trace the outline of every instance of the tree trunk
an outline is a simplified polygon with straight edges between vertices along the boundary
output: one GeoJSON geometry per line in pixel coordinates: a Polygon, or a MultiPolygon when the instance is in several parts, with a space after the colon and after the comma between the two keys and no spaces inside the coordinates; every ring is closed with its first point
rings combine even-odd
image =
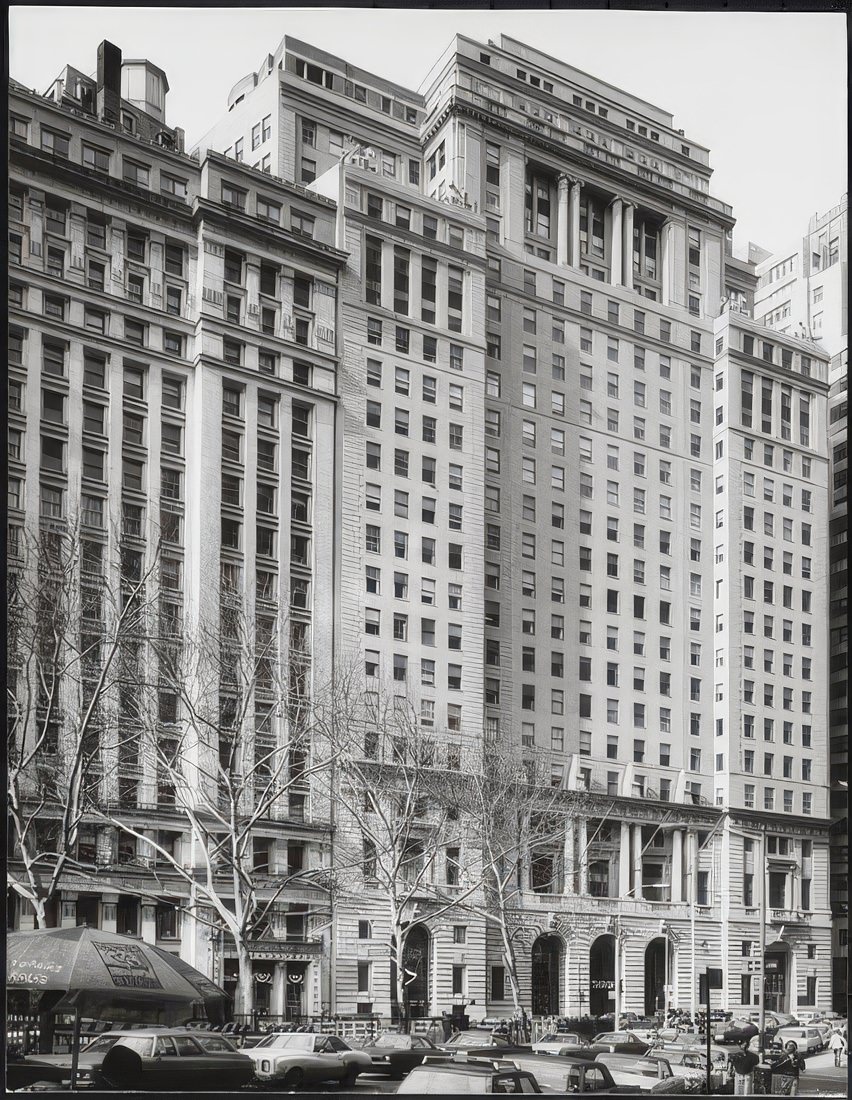
{"type": "Polygon", "coordinates": [[[504,918],[500,923],[501,935],[503,943],[503,956],[506,969],[509,980],[514,1008],[518,1012],[522,1011],[519,982],[517,972],[517,961],[513,942],[504,918]]]}
{"type": "MultiPolygon", "coordinates": [[[[241,939],[237,939],[236,945],[238,964],[238,978],[234,1004],[234,1013],[238,1016],[250,1017],[254,1009],[253,980],[251,957],[245,942],[241,939]]],[[[250,1019],[241,1022],[251,1022],[250,1019]]]]}
{"type": "Polygon", "coordinates": [[[405,972],[403,959],[404,955],[406,937],[398,923],[394,922],[391,936],[392,958],[395,963],[393,970],[394,979],[391,991],[391,1006],[392,1018],[396,1012],[396,1017],[400,1025],[408,1025],[408,1016],[405,992],[405,972]]]}

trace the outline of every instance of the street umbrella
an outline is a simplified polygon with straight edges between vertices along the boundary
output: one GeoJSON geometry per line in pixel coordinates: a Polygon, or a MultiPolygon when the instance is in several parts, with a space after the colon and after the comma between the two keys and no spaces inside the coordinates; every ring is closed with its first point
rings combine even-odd
{"type": "Polygon", "coordinates": [[[27,989],[58,994],[52,1012],[73,1012],[75,1016],[72,1079],[74,1083],[79,1042],[79,1026],[81,1015],[146,1016],[149,1022],[174,1023],[186,1018],[194,1004],[203,1005],[210,1019],[223,1019],[228,996],[225,991],[175,955],[142,940],[83,926],[8,933],[6,942],[7,964],[7,988],[27,989]]]}

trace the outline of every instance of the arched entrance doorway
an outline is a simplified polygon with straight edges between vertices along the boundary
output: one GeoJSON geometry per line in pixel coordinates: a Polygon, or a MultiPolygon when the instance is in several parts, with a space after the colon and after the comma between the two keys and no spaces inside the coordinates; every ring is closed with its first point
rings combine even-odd
{"type": "MultiPolygon", "coordinates": [[[[403,1014],[408,1018],[420,1018],[429,1014],[429,974],[430,940],[429,933],[422,924],[417,924],[406,937],[403,953],[404,983],[404,999],[403,1014]]],[[[391,960],[391,983],[394,990],[396,983],[396,964],[391,960]]]]}
{"type": "Polygon", "coordinates": [[[645,977],[644,992],[644,1010],[646,1016],[652,1016],[658,1011],[663,1011],[665,1006],[666,958],[666,938],[658,937],[649,942],[645,951],[645,959],[644,972],[645,977]]]}
{"type": "Polygon", "coordinates": [[[537,938],[533,945],[531,963],[532,1014],[557,1015],[560,1010],[560,963],[562,951],[562,944],[558,937],[551,935],[542,935],[537,938]]]}
{"type": "Polygon", "coordinates": [[[589,1013],[595,1016],[603,1015],[614,1010],[615,1004],[615,937],[609,933],[596,938],[591,945],[589,960],[589,1013]]]}
{"type": "Polygon", "coordinates": [[[789,946],[779,940],[767,947],[765,955],[765,982],[764,986],[765,996],[765,1006],[767,1010],[784,1013],[789,1012],[789,978],[790,956],[789,946]]]}

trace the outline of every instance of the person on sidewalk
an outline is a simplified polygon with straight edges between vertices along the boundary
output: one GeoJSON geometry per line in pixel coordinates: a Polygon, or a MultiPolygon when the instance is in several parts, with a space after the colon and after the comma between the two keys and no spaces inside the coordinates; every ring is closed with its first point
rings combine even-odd
{"type": "Polygon", "coordinates": [[[828,1047],[834,1054],[834,1063],[835,1067],[840,1067],[842,1055],[847,1054],[847,1046],[846,1041],[839,1029],[835,1029],[829,1038],[828,1047]]]}
{"type": "Polygon", "coordinates": [[[759,1063],[759,1057],[748,1049],[748,1040],[743,1040],[740,1045],[741,1049],[729,1057],[729,1065],[734,1075],[734,1095],[753,1095],[754,1071],[759,1063]]]}
{"type": "Polygon", "coordinates": [[[784,1095],[798,1095],[799,1089],[799,1076],[805,1069],[805,1062],[803,1057],[799,1054],[797,1044],[791,1040],[784,1044],[784,1052],[772,1066],[772,1092],[784,1095]]]}

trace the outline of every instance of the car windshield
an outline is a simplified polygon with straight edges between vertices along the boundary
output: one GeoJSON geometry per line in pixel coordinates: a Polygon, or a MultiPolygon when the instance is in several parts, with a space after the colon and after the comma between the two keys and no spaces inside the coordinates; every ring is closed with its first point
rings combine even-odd
{"type": "Polygon", "coordinates": [[[96,1039],[85,1048],[82,1052],[87,1054],[91,1053],[104,1052],[108,1051],[118,1040],[120,1036],[114,1035],[105,1035],[96,1039]]]}
{"type": "Polygon", "coordinates": [[[120,1045],[128,1048],[143,1056],[150,1054],[153,1039],[149,1036],[122,1036],[120,1039],[120,1045]]]}
{"type": "Polygon", "coordinates": [[[445,1094],[479,1094],[485,1091],[490,1091],[491,1079],[479,1074],[467,1074],[443,1071],[435,1069],[424,1070],[414,1069],[397,1089],[397,1094],[412,1093],[445,1094]]]}
{"type": "Polygon", "coordinates": [[[410,1036],[391,1033],[379,1036],[373,1045],[380,1047],[392,1049],[411,1049],[412,1044],[410,1036]]]}
{"type": "MultiPolygon", "coordinates": [[[[489,1039],[475,1033],[468,1033],[460,1032],[448,1041],[448,1045],[456,1047],[477,1047],[489,1045],[489,1039]]],[[[503,1041],[492,1038],[490,1045],[507,1045],[503,1041]]]]}
{"type": "Polygon", "coordinates": [[[206,1051],[211,1053],[232,1052],[236,1051],[236,1047],[226,1039],[220,1036],[204,1035],[196,1035],[196,1039],[206,1051]]]}
{"type": "Polygon", "coordinates": [[[313,1050],[315,1035],[302,1033],[275,1033],[265,1037],[251,1049],[255,1050],[261,1048],[290,1048],[298,1050],[313,1050]]]}

